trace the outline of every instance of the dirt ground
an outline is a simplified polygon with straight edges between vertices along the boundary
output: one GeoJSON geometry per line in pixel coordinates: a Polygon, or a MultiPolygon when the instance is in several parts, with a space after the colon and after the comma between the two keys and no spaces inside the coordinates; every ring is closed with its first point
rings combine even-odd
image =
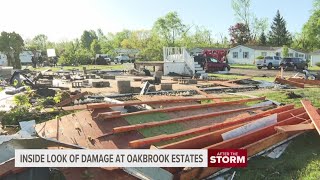
{"type": "MultiPolygon", "coordinates": [[[[280,70],[272,69],[271,70],[265,69],[260,69],[262,70],[256,69],[249,69],[235,68],[231,68],[230,73],[241,74],[243,74],[249,76],[266,77],[274,77],[278,74],[280,70]]],[[[296,74],[298,72],[294,71],[284,71],[284,76],[292,76],[296,74]]]]}

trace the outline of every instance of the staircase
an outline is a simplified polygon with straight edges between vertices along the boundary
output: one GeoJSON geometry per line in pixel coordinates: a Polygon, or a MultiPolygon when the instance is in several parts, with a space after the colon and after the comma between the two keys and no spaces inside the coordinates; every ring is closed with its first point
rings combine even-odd
{"type": "Polygon", "coordinates": [[[168,68],[170,72],[174,72],[180,74],[187,74],[193,76],[195,75],[200,76],[206,72],[204,70],[198,62],[195,62],[193,57],[191,57],[188,51],[183,47],[164,47],[163,51],[164,63],[164,68],[168,67],[168,68]]]}

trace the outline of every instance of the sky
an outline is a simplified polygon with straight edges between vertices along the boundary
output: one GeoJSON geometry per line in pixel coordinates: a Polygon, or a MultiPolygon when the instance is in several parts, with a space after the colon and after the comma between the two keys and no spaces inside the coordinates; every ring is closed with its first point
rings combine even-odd
{"type": "MultiPolygon", "coordinates": [[[[176,11],[185,24],[204,26],[210,30],[217,40],[221,34],[228,36],[228,28],[237,22],[231,6],[231,0],[132,0],[0,0],[1,5],[0,16],[0,31],[14,31],[20,34],[25,39],[32,38],[38,34],[43,34],[47,35],[50,41],[60,41],[69,40],[80,37],[84,30],[96,29],[101,28],[104,33],[111,32],[118,32],[124,29],[134,30],[151,29],[155,21],[160,17],[171,11],[176,11]]],[[[301,1],[295,0],[251,0],[251,11],[259,18],[268,18],[269,27],[278,9],[287,22],[287,27],[291,33],[295,33],[300,32],[303,25],[308,19],[311,13],[312,5],[313,0],[305,0],[301,1]]]]}

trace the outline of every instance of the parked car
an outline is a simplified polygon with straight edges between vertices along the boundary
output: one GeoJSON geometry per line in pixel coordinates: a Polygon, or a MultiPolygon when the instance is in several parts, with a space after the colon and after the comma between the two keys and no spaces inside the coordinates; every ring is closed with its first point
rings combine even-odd
{"type": "Polygon", "coordinates": [[[96,54],[95,64],[100,65],[109,65],[111,62],[111,57],[109,55],[105,54],[96,54]]]}
{"type": "Polygon", "coordinates": [[[204,63],[203,66],[203,67],[206,72],[223,71],[230,71],[231,68],[230,67],[228,64],[217,60],[218,59],[212,58],[206,58],[204,63]]]}
{"type": "Polygon", "coordinates": [[[269,68],[269,70],[273,68],[278,69],[280,65],[281,57],[277,56],[267,56],[262,59],[257,59],[256,61],[256,65],[258,69],[262,69],[263,67],[267,67],[268,70],[269,68]]]}
{"type": "Polygon", "coordinates": [[[308,63],[304,60],[301,58],[283,58],[283,59],[280,63],[280,64],[284,69],[285,70],[299,70],[297,69],[303,70],[307,70],[308,68],[308,63]]]}
{"type": "Polygon", "coordinates": [[[123,54],[119,54],[121,55],[115,57],[114,62],[116,64],[121,63],[121,64],[129,62],[134,62],[134,59],[132,59],[128,56],[123,54]]]}

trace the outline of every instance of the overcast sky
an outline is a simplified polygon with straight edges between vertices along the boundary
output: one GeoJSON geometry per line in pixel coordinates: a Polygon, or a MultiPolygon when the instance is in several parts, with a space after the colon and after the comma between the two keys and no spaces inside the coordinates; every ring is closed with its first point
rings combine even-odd
{"type": "MultiPolygon", "coordinates": [[[[221,33],[228,36],[228,28],[236,22],[231,6],[231,0],[187,0],[183,1],[179,0],[1,0],[0,21],[0,31],[14,31],[20,34],[25,38],[31,38],[40,33],[46,34],[51,41],[70,40],[81,36],[83,30],[96,29],[101,28],[105,33],[110,32],[117,32],[126,29],[150,29],[158,17],[162,16],[171,11],[177,11],[184,23],[204,26],[211,30],[216,38],[221,33]]],[[[268,18],[270,24],[278,8],[287,22],[288,28],[291,33],[300,32],[303,25],[309,18],[312,7],[312,0],[306,0],[300,1],[294,0],[252,0],[252,11],[259,17],[264,17],[268,18]]]]}

